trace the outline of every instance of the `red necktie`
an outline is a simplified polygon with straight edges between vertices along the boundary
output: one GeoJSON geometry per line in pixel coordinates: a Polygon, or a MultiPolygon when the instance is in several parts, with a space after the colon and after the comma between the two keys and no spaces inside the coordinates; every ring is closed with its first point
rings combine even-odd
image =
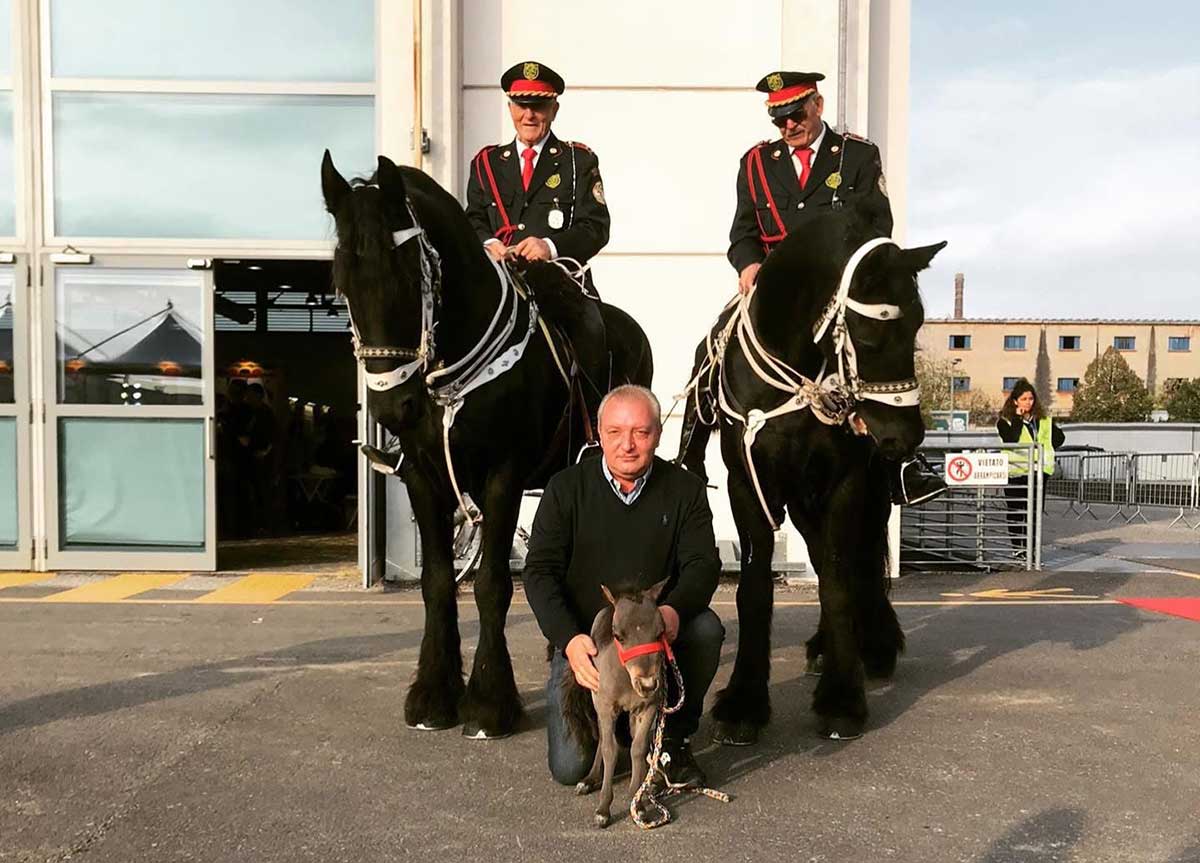
{"type": "Polygon", "coordinates": [[[528,192],[533,172],[533,164],[536,154],[534,149],[530,148],[526,148],[522,153],[523,164],[522,173],[522,181],[524,190],[528,192]]]}
{"type": "Polygon", "coordinates": [[[801,165],[801,171],[799,177],[799,186],[804,189],[809,178],[811,167],[811,160],[813,153],[811,148],[806,147],[804,148],[798,148],[793,152],[793,156],[799,160],[801,165]]]}

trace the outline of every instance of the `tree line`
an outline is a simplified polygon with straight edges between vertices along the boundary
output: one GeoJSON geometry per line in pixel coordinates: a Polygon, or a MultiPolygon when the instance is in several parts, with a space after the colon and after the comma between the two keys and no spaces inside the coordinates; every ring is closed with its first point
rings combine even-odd
{"type": "MultiPolygon", "coordinates": [[[[1078,422],[1139,422],[1148,420],[1153,409],[1163,408],[1172,422],[1200,422],[1200,379],[1169,379],[1156,396],[1114,347],[1110,347],[1091,362],[1075,391],[1070,420],[1078,422]]],[[[933,427],[931,411],[953,409],[969,411],[970,426],[987,426],[994,423],[1001,405],[981,390],[951,393],[951,381],[957,371],[952,360],[931,357],[919,352],[916,361],[916,374],[922,390],[921,411],[927,428],[933,427]]],[[[1049,408],[1053,403],[1048,371],[1038,368],[1033,382],[1041,403],[1049,408]]]]}

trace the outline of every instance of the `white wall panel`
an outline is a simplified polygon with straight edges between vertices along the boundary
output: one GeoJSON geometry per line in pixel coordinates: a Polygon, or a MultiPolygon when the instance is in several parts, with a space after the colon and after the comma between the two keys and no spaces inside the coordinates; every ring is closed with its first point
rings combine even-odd
{"type": "MultiPolygon", "coordinates": [[[[601,5],[589,0],[563,0],[550,9],[543,0],[463,0],[465,86],[494,86],[502,70],[520,60],[542,60],[565,77],[568,87],[656,86],[661,87],[751,87],[767,70],[758,67],[775,63],[780,56],[782,4],[777,0],[742,3],[736,7],[722,0],[671,0],[657,3],[644,0],[609,0],[601,5]],[[484,48],[492,33],[503,34],[503,60],[496,64],[494,49],[484,48]],[[481,46],[475,57],[473,45],[481,46]]],[[[837,3],[817,3],[832,6],[836,23],[837,3]]]]}
{"type": "MultiPolygon", "coordinates": [[[[562,139],[583,141],[598,154],[613,225],[608,250],[615,252],[725,252],[736,199],[735,186],[739,157],[752,145],[774,134],[758,93],[708,92],[583,91],[565,95],[553,130],[562,139]]],[[[511,140],[514,134],[500,92],[469,91],[465,92],[464,163],[484,144],[511,140]]]]}

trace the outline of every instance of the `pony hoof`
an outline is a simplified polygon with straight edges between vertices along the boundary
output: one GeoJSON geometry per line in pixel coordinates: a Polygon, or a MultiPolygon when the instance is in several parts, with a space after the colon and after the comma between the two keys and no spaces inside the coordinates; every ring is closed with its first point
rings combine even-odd
{"type": "Polygon", "coordinates": [[[596,828],[603,829],[608,827],[611,822],[611,816],[608,814],[598,812],[593,815],[593,824],[596,828]]]}
{"type": "Polygon", "coordinates": [[[575,793],[580,796],[584,796],[589,794],[596,790],[596,786],[586,781],[581,781],[575,785],[575,793]]]}
{"type": "Polygon", "coordinates": [[[857,739],[863,735],[864,722],[847,718],[823,719],[818,732],[821,737],[834,741],[843,742],[857,739]]]}
{"type": "Polygon", "coordinates": [[[760,729],[756,726],[746,722],[718,722],[713,731],[713,741],[721,745],[742,747],[752,745],[758,742],[760,729]]]}
{"type": "Polygon", "coordinates": [[[807,676],[821,676],[823,669],[823,661],[822,656],[818,656],[807,659],[804,674],[807,676]]]}
{"type": "Polygon", "coordinates": [[[499,740],[511,736],[511,732],[494,733],[490,733],[476,723],[468,722],[463,725],[462,733],[464,737],[474,740],[499,740]]]}

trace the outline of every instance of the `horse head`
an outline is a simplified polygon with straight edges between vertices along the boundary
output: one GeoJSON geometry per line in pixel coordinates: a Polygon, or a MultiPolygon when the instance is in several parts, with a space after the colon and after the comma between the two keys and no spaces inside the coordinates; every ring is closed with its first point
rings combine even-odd
{"type": "Polygon", "coordinates": [[[440,267],[437,255],[417,219],[402,170],[385,156],[379,156],[376,174],[368,180],[347,181],[335,167],[329,152],[325,152],[321,169],[322,187],[326,209],[335,218],[337,238],[333,267],[334,288],[346,299],[354,335],[356,356],[363,365],[374,415],[393,433],[413,427],[433,405],[424,386],[425,373],[435,364],[433,326],[440,267]]]}
{"type": "Polygon", "coordinates": [[[873,436],[887,459],[910,458],[924,439],[924,427],[919,408],[919,391],[915,375],[916,336],[925,319],[916,276],[947,243],[904,249],[881,237],[870,249],[866,244],[857,247],[865,252],[856,265],[853,255],[848,266],[852,270],[848,291],[844,290],[841,311],[826,309],[824,321],[833,335],[821,343],[829,367],[838,369],[850,385],[857,402],[849,421],[856,432],[873,436]],[[839,317],[842,334],[838,335],[839,317]]]}
{"type": "Polygon", "coordinates": [[[665,579],[647,589],[629,591],[621,590],[614,593],[606,586],[601,586],[604,595],[613,608],[612,631],[619,658],[628,675],[635,694],[644,699],[666,690],[666,681],[663,672],[666,646],[664,640],[664,622],[658,610],[657,600],[666,583],[665,579]]]}

